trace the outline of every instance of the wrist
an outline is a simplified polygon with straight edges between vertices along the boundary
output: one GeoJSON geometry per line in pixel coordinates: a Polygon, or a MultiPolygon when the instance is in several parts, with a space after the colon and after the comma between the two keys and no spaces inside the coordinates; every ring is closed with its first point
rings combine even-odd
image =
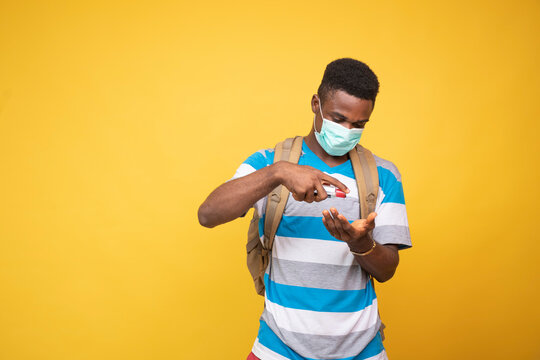
{"type": "Polygon", "coordinates": [[[272,170],[272,174],[273,184],[275,184],[275,188],[276,187],[280,185],[283,184],[285,178],[284,171],[284,166],[285,168],[287,162],[285,161],[279,161],[275,163],[274,163],[270,166],[272,170]]]}
{"type": "Polygon", "coordinates": [[[354,243],[349,243],[350,252],[362,254],[370,252],[376,246],[376,242],[375,241],[369,233],[364,236],[354,243]]]}

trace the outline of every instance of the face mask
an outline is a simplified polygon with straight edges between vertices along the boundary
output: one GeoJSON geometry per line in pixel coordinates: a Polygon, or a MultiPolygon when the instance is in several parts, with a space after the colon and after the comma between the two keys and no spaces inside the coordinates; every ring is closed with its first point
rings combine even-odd
{"type": "Polygon", "coordinates": [[[333,156],[341,156],[347,153],[357,145],[360,139],[363,129],[349,129],[339,124],[324,118],[322,114],[322,106],[320,105],[321,118],[323,119],[322,127],[320,132],[317,132],[315,124],[315,115],[314,120],[315,137],[323,149],[329,154],[333,156]]]}

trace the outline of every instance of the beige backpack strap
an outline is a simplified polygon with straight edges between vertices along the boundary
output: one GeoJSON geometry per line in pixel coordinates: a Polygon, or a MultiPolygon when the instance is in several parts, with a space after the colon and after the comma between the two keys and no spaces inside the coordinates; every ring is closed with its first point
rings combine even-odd
{"type": "MultiPolygon", "coordinates": [[[[284,186],[279,184],[268,196],[265,212],[264,237],[263,247],[261,251],[262,259],[260,273],[262,276],[268,266],[269,260],[268,253],[272,248],[275,235],[283,214],[288,197],[290,191],[284,186]]],[[[301,152],[303,139],[300,135],[294,138],[288,138],[282,142],[278,143],[275,148],[274,159],[274,163],[282,160],[294,163],[298,163],[301,152]]]]}
{"type": "MultiPolygon", "coordinates": [[[[378,172],[374,156],[369,150],[358,144],[355,149],[351,150],[349,154],[356,180],[359,194],[360,210],[360,215],[364,220],[369,214],[375,210],[379,186],[378,172]]],[[[385,324],[381,322],[380,330],[382,340],[385,340],[384,332],[385,324]]],[[[370,274],[370,279],[373,289],[375,288],[373,277],[370,274]]]]}
{"type": "MultiPolygon", "coordinates": [[[[267,251],[271,249],[271,238],[270,234],[277,212],[277,208],[281,198],[282,186],[280,185],[274,189],[268,194],[265,213],[264,232],[263,252],[266,256],[267,251]]],[[[287,159],[289,155],[293,140],[292,138],[288,138],[277,144],[274,151],[274,163],[277,163],[278,161],[287,159]]],[[[266,268],[267,264],[266,262],[262,267],[266,268]]]]}
{"type": "MultiPolygon", "coordinates": [[[[289,190],[284,186],[280,185],[269,193],[265,210],[264,235],[262,243],[259,238],[258,227],[259,215],[255,208],[252,221],[248,231],[248,242],[246,249],[248,254],[247,259],[248,268],[253,278],[256,290],[259,295],[265,296],[265,288],[264,279],[265,273],[270,261],[270,251],[273,245],[273,241],[287,202],[289,195],[289,190]]],[[[294,138],[289,138],[284,141],[277,144],[274,150],[274,163],[282,160],[294,163],[298,163],[301,153],[303,139],[300,135],[294,138]]]]}
{"type": "Polygon", "coordinates": [[[358,144],[355,149],[351,150],[349,153],[358,188],[360,207],[360,217],[366,219],[370,212],[375,210],[379,186],[378,173],[376,163],[373,154],[367,149],[358,144]]]}
{"type": "MultiPolygon", "coordinates": [[[[265,213],[264,236],[265,251],[272,249],[273,241],[288,199],[289,191],[285,186],[279,184],[268,196],[267,205],[265,213]]],[[[301,153],[303,139],[301,135],[294,138],[289,138],[278,144],[275,149],[274,162],[275,163],[281,160],[288,161],[292,163],[298,163],[301,153]]]]}
{"type": "MultiPolygon", "coordinates": [[[[282,185],[278,185],[268,196],[268,200],[266,204],[264,227],[265,246],[267,250],[271,250],[274,243],[274,238],[286,205],[289,197],[289,189],[282,185]]],[[[302,152],[302,136],[297,136],[294,138],[289,138],[277,145],[274,157],[274,163],[283,160],[288,161],[294,164],[297,164],[302,152]]]]}

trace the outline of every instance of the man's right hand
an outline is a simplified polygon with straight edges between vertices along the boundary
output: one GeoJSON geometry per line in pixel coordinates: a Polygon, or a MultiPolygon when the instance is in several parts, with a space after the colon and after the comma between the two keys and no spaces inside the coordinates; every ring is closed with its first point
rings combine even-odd
{"type": "Polygon", "coordinates": [[[292,164],[286,161],[279,161],[269,166],[264,167],[250,174],[224,183],[214,190],[207,198],[199,208],[198,213],[199,222],[204,226],[210,228],[225,223],[245,214],[254,203],[268,194],[282,183],[291,193],[294,199],[298,201],[305,201],[310,203],[314,201],[321,201],[327,198],[328,196],[322,185],[327,184],[333,185],[345,192],[349,192],[346,186],[338,180],[310,166],[292,164]]]}
{"type": "Polygon", "coordinates": [[[350,192],[348,188],[341,182],[335,178],[328,175],[319,170],[307,165],[299,165],[284,161],[280,161],[273,165],[277,165],[277,173],[280,183],[284,185],[291,193],[294,199],[298,201],[304,201],[310,203],[314,201],[321,201],[327,198],[328,196],[322,185],[327,184],[333,185],[346,193],[350,192]],[[314,193],[316,189],[317,194],[314,193]]]}

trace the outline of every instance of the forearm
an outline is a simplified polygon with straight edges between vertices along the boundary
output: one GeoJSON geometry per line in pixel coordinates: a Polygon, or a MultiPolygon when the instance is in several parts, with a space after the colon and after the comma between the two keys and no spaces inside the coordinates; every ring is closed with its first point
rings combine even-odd
{"type": "Polygon", "coordinates": [[[198,216],[200,224],[210,228],[233,220],[244,214],[252,207],[254,203],[268,194],[282,182],[279,176],[279,161],[278,163],[267,166],[248,175],[227,182],[221,185],[210,194],[200,207],[198,211],[198,216]]]}
{"type": "MultiPolygon", "coordinates": [[[[372,251],[368,254],[363,256],[353,255],[360,266],[374,277],[378,282],[384,282],[392,278],[397,268],[399,261],[399,256],[397,248],[397,245],[384,245],[377,243],[376,244],[372,251]]],[[[373,247],[373,241],[371,237],[366,236],[356,244],[350,246],[352,251],[360,253],[364,253],[373,247]]]]}

